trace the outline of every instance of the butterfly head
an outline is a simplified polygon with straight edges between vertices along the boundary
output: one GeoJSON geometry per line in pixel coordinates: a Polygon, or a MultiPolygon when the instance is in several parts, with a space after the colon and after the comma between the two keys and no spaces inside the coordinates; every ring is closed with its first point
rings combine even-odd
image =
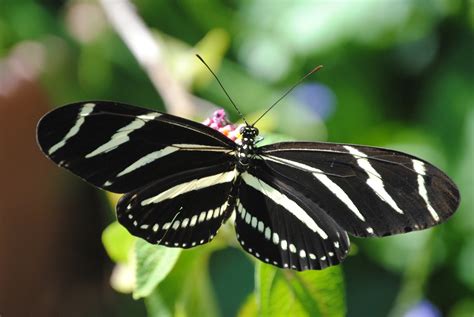
{"type": "Polygon", "coordinates": [[[243,126],[240,130],[240,134],[242,135],[242,140],[244,141],[248,141],[253,140],[258,136],[259,132],[260,131],[256,128],[252,126],[246,125],[247,126],[243,126]]]}

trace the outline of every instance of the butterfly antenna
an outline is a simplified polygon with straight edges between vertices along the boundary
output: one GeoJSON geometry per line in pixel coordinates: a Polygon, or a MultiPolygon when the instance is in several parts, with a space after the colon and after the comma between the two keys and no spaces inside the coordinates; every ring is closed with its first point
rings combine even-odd
{"type": "Polygon", "coordinates": [[[296,87],[301,83],[309,76],[320,70],[323,66],[324,65],[319,65],[314,68],[304,76],[297,82],[292,86],[277,100],[251,125],[252,127],[264,116],[275,106],[284,98],[296,87]]]}
{"type": "Polygon", "coordinates": [[[220,86],[230,101],[231,103],[237,111],[240,116],[247,126],[249,125],[248,123],[230,96],[217,76],[204,60],[199,54],[196,54],[197,58],[202,62],[211,73],[217,81],[220,86]]]}

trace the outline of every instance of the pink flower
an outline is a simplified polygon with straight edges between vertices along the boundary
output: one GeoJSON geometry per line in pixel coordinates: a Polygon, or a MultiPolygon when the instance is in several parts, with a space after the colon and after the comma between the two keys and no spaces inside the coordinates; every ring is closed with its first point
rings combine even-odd
{"type": "Polygon", "coordinates": [[[240,130],[243,125],[236,125],[231,123],[227,118],[226,113],[224,109],[219,109],[214,111],[213,115],[205,120],[205,121],[201,123],[212,128],[220,132],[229,138],[237,143],[240,143],[241,136],[240,134],[240,130]]]}

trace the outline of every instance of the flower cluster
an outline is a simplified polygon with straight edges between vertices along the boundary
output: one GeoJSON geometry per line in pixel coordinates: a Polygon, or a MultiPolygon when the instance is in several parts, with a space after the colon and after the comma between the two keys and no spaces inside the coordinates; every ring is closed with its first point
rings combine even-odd
{"type": "Polygon", "coordinates": [[[223,109],[219,109],[214,111],[213,115],[205,120],[203,124],[212,128],[220,132],[229,138],[237,143],[240,143],[241,137],[240,130],[243,125],[235,125],[228,121],[226,113],[223,109]]]}

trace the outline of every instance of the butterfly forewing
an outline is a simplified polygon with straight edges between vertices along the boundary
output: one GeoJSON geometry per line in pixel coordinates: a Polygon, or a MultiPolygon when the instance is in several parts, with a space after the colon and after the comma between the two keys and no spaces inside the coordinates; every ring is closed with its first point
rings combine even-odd
{"type": "Polygon", "coordinates": [[[223,163],[231,158],[230,154],[235,148],[235,143],[216,131],[201,124],[159,112],[118,103],[93,101],[67,105],[45,115],[38,124],[38,140],[43,152],[55,162],[73,172],[94,185],[113,192],[125,193],[138,188],[152,181],[186,170],[223,163]]]}
{"type": "Polygon", "coordinates": [[[313,201],[287,183],[283,181],[275,175],[264,165],[254,165],[249,171],[242,174],[242,180],[239,187],[239,199],[237,203],[236,228],[239,242],[245,250],[261,260],[282,268],[289,268],[297,270],[320,269],[340,263],[347,254],[349,247],[349,242],[346,232],[313,201]]]}
{"type": "Polygon", "coordinates": [[[346,230],[355,236],[382,236],[423,229],[444,221],[456,210],[459,202],[459,194],[455,185],[444,173],[425,161],[404,153],[373,147],[325,143],[289,142],[275,144],[262,147],[256,159],[257,164],[265,164],[274,175],[292,185],[295,190],[304,193],[346,230]]]}

